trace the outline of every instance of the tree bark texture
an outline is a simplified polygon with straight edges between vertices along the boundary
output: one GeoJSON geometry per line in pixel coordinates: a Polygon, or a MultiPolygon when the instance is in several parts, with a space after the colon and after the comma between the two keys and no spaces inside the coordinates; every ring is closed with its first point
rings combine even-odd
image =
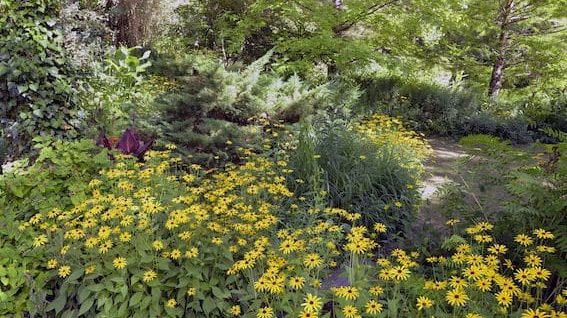
{"type": "Polygon", "coordinates": [[[504,73],[507,63],[507,51],[510,39],[510,33],[509,29],[515,6],[515,0],[505,0],[501,2],[498,22],[500,25],[500,31],[497,49],[497,56],[494,62],[491,75],[488,91],[488,95],[492,100],[496,100],[502,87],[504,77],[504,73]]]}

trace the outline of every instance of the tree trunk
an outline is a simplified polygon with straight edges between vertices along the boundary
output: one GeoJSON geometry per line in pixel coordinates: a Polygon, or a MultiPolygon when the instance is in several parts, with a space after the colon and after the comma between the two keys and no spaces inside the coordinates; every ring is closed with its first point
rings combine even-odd
{"type": "Polygon", "coordinates": [[[488,94],[491,100],[497,100],[503,81],[504,72],[507,62],[507,50],[510,38],[510,33],[508,27],[511,22],[515,5],[515,0],[506,0],[500,7],[500,11],[498,19],[500,26],[500,32],[497,50],[497,57],[493,65],[488,91],[488,94]]]}
{"type": "Polygon", "coordinates": [[[497,58],[493,65],[489,87],[488,94],[493,101],[498,99],[499,92],[502,86],[504,71],[506,65],[505,48],[507,45],[509,38],[509,34],[507,31],[503,31],[500,36],[498,57],[497,58]]]}

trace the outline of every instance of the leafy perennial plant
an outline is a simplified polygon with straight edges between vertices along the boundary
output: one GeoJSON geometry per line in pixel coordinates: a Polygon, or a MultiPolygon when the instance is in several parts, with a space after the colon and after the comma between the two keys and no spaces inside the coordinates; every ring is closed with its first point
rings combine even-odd
{"type": "Polygon", "coordinates": [[[500,245],[491,233],[492,225],[485,222],[464,229],[466,234],[462,237],[458,220],[450,220],[454,234],[445,244],[452,252],[445,255],[424,257],[418,253],[396,249],[389,252],[379,245],[388,228],[379,222],[370,228],[358,225],[362,215],[340,209],[315,206],[304,212],[311,222],[302,228],[287,228],[281,216],[298,207],[293,194],[285,185],[285,174],[291,173],[283,160],[275,161],[242,150],[248,161],[239,166],[229,165],[223,171],[206,171],[196,164],[180,170],[180,159],[169,156],[172,145],[165,151],[148,151],[143,163],[126,156],[117,156],[117,162],[90,182],[90,194],[71,208],[43,210],[20,224],[20,230],[35,232],[34,247],[46,253],[43,266],[52,279],[47,284],[55,292],[44,300],[45,307],[35,303],[36,313],[54,312],[62,316],[81,316],[146,317],[150,316],[219,317],[235,316],[269,318],[278,316],[295,317],[416,317],[423,316],[448,317],[567,317],[561,310],[567,304],[567,289],[550,292],[546,287],[552,273],[544,267],[547,255],[554,254],[553,233],[540,229],[516,236],[517,247],[500,245]]]}

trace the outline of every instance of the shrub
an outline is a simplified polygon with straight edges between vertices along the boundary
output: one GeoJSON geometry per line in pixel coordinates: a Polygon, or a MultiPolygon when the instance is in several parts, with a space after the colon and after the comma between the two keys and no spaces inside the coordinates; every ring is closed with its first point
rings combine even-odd
{"type": "Polygon", "coordinates": [[[392,229],[406,231],[413,218],[414,208],[418,195],[416,187],[422,167],[421,161],[428,152],[427,144],[409,131],[405,130],[399,121],[385,116],[374,116],[352,127],[341,121],[329,121],[321,127],[316,127],[314,132],[309,132],[306,126],[301,133],[298,147],[291,158],[291,166],[294,171],[293,179],[308,179],[306,185],[297,187],[295,192],[300,195],[318,194],[309,191],[320,189],[324,190],[331,206],[361,213],[365,225],[375,222],[383,222],[390,225],[392,229]]]}
{"type": "Polygon", "coordinates": [[[500,118],[496,115],[485,112],[481,112],[462,119],[459,127],[455,129],[454,136],[464,136],[480,134],[485,134],[508,140],[516,144],[525,144],[534,141],[534,136],[533,132],[529,130],[529,125],[522,117],[500,118]]]}
{"type": "Polygon", "coordinates": [[[122,131],[129,126],[145,126],[154,113],[152,106],[154,98],[171,86],[167,82],[156,77],[149,78],[145,76],[146,69],[151,66],[150,58],[150,51],[145,51],[139,58],[136,54],[137,47],[133,48],[121,47],[107,53],[104,63],[94,63],[92,67],[92,73],[85,76],[81,86],[79,104],[86,115],[85,121],[90,128],[85,134],[93,137],[102,132],[114,135],[122,131]]]}
{"type": "Polygon", "coordinates": [[[0,203],[4,209],[3,218],[10,216],[17,220],[27,218],[37,212],[57,207],[64,209],[84,199],[86,193],[88,182],[101,169],[108,166],[110,162],[106,151],[101,151],[91,140],[69,141],[53,141],[49,139],[37,137],[35,140],[39,155],[35,162],[30,165],[28,159],[24,159],[18,163],[13,164],[14,168],[0,176],[0,203]]]}
{"type": "Polygon", "coordinates": [[[47,139],[35,138],[39,152],[39,157],[31,166],[28,159],[12,162],[11,167],[0,176],[0,260],[0,315],[7,317],[22,317],[26,314],[40,315],[46,306],[47,291],[44,287],[50,279],[50,274],[39,270],[45,260],[43,249],[33,249],[34,234],[19,227],[20,223],[38,212],[55,208],[67,209],[84,199],[90,179],[96,175],[100,169],[108,166],[110,162],[106,151],[100,151],[91,140],[73,141],[56,141],[52,142],[47,139]]]}
{"type": "Polygon", "coordinates": [[[445,135],[450,135],[458,129],[462,119],[475,113],[480,109],[480,104],[473,93],[469,93],[464,91],[429,83],[422,83],[410,81],[395,77],[361,78],[356,80],[364,92],[359,102],[358,111],[366,114],[373,113],[384,113],[395,116],[400,116],[406,121],[415,124],[414,128],[422,131],[445,135]]]}
{"type": "Polygon", "coordinates": [[[178,78],[182,87],[180,91],[165,95],[158,103],[160,114],[155,125],[161,128],[160,134],[164,141],[176,144],[180,153],[193,156],[195,160],[208,166],[230,161],[239,161],[237,148],[249,145],[258,145],[258,139],[262,131],[262,124],[273,124],[279,121],[296,122],[302,117],[322,105],[326,90],[325,86],[309,87],[296,76],[284,80],[262,71],[271,55],[269,54],[241,70],[231,70],[217,64],[212,70],[206,62],[203,70],[197,65],[189,70],[189,76],[178,78]]]}
{"type": "MultiPolygon", "coordinates": [[[[466,168],[472,174],[467,178],[466,183],[478,184],[480,192],[470,188],[464,189],[446,202],[459,208],[458,215],[471,219],[485,218],[495,223],[495,229],[503,241],[512,239],[508,232],[511,227],[525,232],[533,228],[543,227],[554,231],[557,235],[556,244],[559,255],[548,257],[551,268],[560,272],[560,276],[565,276],[566,263],[563,256],[567,253],[567,245],[565,239],[567,224],[565,198],[565,142],[550,146],[545,152],[515,148],[507,141],[501,141],[497,138],[485,135],[472,135],[462,139],[460,143],[466,146],[472,155],[466,168]],[[478,204],[471,205],[467,203],[472,193],[476,193],[474,199],[478,204]],[[489,206],[496,198],[501,204],[489,206]]],[[[561,133],[551,131],[547,133],[561,139],[561,133]]]]}
{"type": "Polygon", "coordinates": [[[0,61],[0,101],[2,137],[11,143],[9,158],[16,158],[31,148],[33,137],[41,135],[67,139],[77,137],[77,131],[81,126],[81,118],[75,103],[72,87],[71,70],[67,63],[62,44],[62,35],[56,24],[59,1],[51,0],[42,0],[20,1],[7,0],[0,3],[0,61]]]}

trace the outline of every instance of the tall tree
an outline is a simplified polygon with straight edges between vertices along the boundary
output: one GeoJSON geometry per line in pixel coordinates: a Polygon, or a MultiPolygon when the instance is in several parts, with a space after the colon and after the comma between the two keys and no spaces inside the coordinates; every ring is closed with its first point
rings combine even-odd
{"type": "Polygon", "coordinates": [[[474,0],[453,1],[445,0],[452,3],[452,11],[438,22],[445,35],[437,48],[447,60],[450,68],[459,68],[472,80],[485,85],[488,96],[493,100],[497,100],[503,88],[517,89],[529,86],[533,89],[535,85],[541,86],[560,85],[567,82],[566,67],[567,59],[567,44],[565,31],[567,14],[567,0],[500,0],[496,1],[474,0]]]}

